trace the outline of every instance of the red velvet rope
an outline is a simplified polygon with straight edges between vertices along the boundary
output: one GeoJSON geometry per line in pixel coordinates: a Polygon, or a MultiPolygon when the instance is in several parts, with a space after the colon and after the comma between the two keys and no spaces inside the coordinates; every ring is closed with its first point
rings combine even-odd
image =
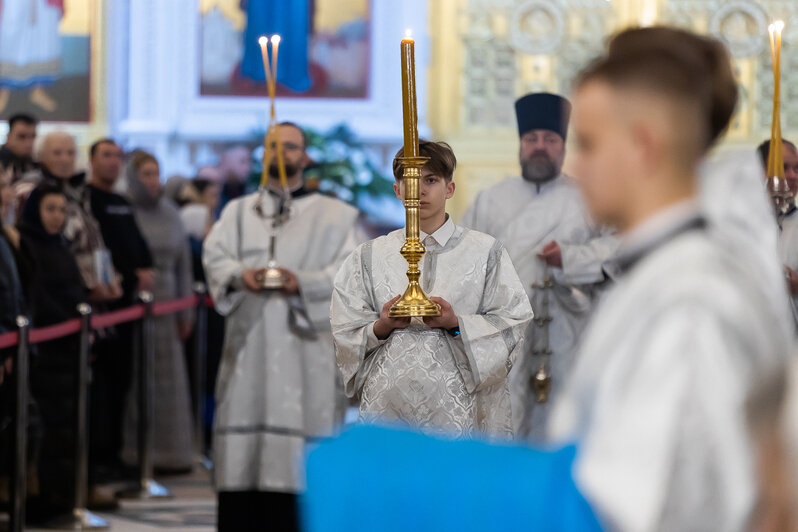
{"type": "Polygon", "coordinates": [[[6,348],[14,346],[18,344],[19,334],[16,330],[11,332],[0,335],[0,349],[6,348]]]}
{"type": "Polygon", "coordinates": [[[91,322],[92,328],[96,329],[108,327],[127,322],[134,321],[143,317],[145,313],[144,305],[140,304],[104,314],[93,316],[91,322]]]}
{"type": "Polygon", "coordinates": [[[198,302],[198,298],[195,294],[181,299],[153,304],[153,315],[158,316],[174,313],[194,307],[198,302]]]}
{"type": "MultiPolygon", "coordinates": [[[[145,314],[145,305],[138,304],[126,308],[107,313],[92,316],[91,325],[94,330],[137,320],[143,318],[145,314]]],[[[29,333],[29,342],[32,344],[44,342],[78,333],[81,329],[81,321],[79,317],[68,321],[40,328],[31,329],[29,333]]],[[[201,301],[197,295],[192,295],[184,298],[154,304],[152,309],[154,317],[178,312],[195,306],[201,301]]],[[[19,331],[13,331],[0,335],[0,349],[12,347],[19,343],[19,331]]],[[[206,294],[201,302],[206,306],[212,308],[214,304],[212,298],[206,294]]]]}
{"type": "Polygon", "coordinates": [[[31,330],[29,336],[29,341],[31,344],[40,343],[74,334],[80,331],[81,327],[81,320],[78,318],[61,323],[41,328],[31,330]]]}

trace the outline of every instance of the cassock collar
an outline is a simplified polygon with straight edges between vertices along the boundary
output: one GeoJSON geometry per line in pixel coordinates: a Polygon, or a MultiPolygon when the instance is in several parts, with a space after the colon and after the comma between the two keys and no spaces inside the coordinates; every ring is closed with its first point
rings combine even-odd
{"type": "Polygon", "coordinates": [[[429,235],[422,231],[419,231],[421,243],[429,236],[433,238],[441,248],[445,247],[447,243],[454,233],[455,231],[455,225],[447,212],[446,216],[446,220],[442,226],[438,228],[435,232],[429,235]]]}
{"type": "Polygon", "coordinates": [[[539,195],[544,194],[558,187],[563,183],[571,180],[571,178],[564,173],[560,173],[558,176],[548,181],[541,183],[536,183],[524,180],[522,176],[521,180],[532,190],[534,194],[539,195]]]}
{"type": "MultiPolygon", "coordinates": [[[[303,182],[293,189],[289,189],[292,198],[294,199],[308,195],[315,191],[306,188],[304,182],[303,182]]],[[[271,196],[276,197],[281,197],[281,190],[276,190],[270,187],[267,187],[267,190],[271,196]]]]}
{"type": "Polygon", "coordinates": [[[651,252],[687,231],[704,228],[707,222],[701,213],[698,200],[692,199],[680,202],[656,214],[623,237],[616,258],[610,262],[610,266],[618,273],[628,272],[634,265],[651,252]]]}

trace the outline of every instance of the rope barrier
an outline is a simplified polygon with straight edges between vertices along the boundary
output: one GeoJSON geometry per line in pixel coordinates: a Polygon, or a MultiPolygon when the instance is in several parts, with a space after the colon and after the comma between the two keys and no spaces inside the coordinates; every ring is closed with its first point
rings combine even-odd
{"type": "MultiPolygon", "coordinates": [[[[81,331],[81,321],[79,317],[64,322],[30,330],[30,344],[37,344],[72,335],[81,331]]],[[[143,305],[139,304],[107,313],[92,316],[91,325],[93,329],[101,329],[124,323],[135,321],[144,317],[145,309],[143,305]]],[[[192,295],[184,298],[157,303],[153,307],[153,315],[160,316],[174,313],[197,306],[200,301],[198,295],[192,295]]],[[[0,349],[17,346],[19,342],[19,331],[0,334],[0,349]]],[[[213,308],[213,300],[207,294],[204,298],[204,304],[208,307],[213,308]]]]}

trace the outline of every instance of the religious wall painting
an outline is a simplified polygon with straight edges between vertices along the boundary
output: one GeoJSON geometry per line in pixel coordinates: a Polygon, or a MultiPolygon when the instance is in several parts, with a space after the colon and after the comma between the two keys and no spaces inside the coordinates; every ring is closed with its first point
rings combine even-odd
{"type": "Polygon", "coordinates": [[[368,97],[371,54],[371,0],[203,0],[199,0],[201,46],[200,61],[200,95],[205,96],[263,96],[267,95],[261,52],[257,42],[258,36],[278,33],[283,37],[279,50],[277,95],[291,97],[364,99],[368,97]]]}
{"type": "Polygon", "coordinates": [[[42,121],[87,122],[91,121],[91,38],[95,0],[0,0],[0,119],[7,119],[10,115],[21,112],[30,113],[42,121]]]}

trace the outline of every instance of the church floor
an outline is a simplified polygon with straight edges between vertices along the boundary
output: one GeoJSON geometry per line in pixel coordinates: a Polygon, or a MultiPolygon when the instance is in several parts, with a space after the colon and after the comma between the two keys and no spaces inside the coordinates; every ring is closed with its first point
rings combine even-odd
{"type": "MultiPolygon", "coordinates": [[[[171,532],[215,532],[216,514],[216,497],[210,485],[209,472],[198,467],[196,471],[189,475],[158,478],[157,480],[172,492],[173,498],[163,500],[141,501],[123,500],[119,509],[112,512],[95,512],[109,522],[111,532],[148,532],[160,530],[167,530],[171,532]]],[[[42,532],[52,529],[28,528],[26,532],[42,532]]]]}

